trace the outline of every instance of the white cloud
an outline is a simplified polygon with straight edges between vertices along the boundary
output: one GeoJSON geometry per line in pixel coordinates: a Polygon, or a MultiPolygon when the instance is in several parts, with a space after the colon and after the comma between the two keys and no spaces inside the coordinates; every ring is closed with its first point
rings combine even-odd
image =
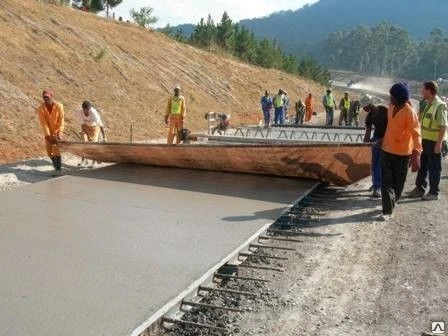
{"type": "Polygon", "coordinates": [[[184,23],[197,23],[202,17],[206,17],[210,13],[217,22],[224,11],[227,11],[232,19],[236,21],[247,18],[251,18],[264,16],[276,11],[301,8],[305,4],[318,2],[315,0],[180,0],[166,0],[158,2],[146,0],[124,0],[123,3],[114,9],[116,17],[121,16],[125,19],[129,19],[129,9],[147,6],[153,7],[155,11],[155,15],[159,18],[158,26],[164,26],[169,23],[171,25],[176,25],[184,23]]]}

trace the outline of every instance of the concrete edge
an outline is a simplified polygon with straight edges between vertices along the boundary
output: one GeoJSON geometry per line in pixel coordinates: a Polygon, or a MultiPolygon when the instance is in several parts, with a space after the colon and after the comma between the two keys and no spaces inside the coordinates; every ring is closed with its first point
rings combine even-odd
{"type": "MultiPolygon", "coordinates": [[[[267,230],[275,221],[267,223],[260,229],[229,254],[211,268],[201,277],[194,282],[175,297],[170,300],[149,318],[137,327],[128,336],[139,336],[154,327],[154,325],[159,325],[161,319],[176,307],[184,298],[191,296],[193,292],[197,291],[198,288],[212,278],[215,272],[220,268],[231,260],[238,256],[239,253],[244,250],[261,235],[267,232],[267,230]]],[[[307,190],[298,198],[292,203],[291,203],[283,210],[278,218],[289,212],[291,208],[305,198],[309,194],[315,190],[322,182],[316,182],[311,188],[307,190]]]]}

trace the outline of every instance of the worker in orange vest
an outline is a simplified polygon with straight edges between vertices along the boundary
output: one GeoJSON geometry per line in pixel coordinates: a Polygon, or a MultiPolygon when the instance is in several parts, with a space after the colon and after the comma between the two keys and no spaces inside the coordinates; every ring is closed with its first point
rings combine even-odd
{"type": "Polygon", "coordinates": [[[168,101],[167,108],[165,116],[165,124],[169,125],[169,129],[167,139],[167,144],[173,144],[175,137],[176,139],[176,144],[179,144],[181,142],[180,133],[183,128],[183,124],[186,113],[186,109],[185,98],[180,94],[181,90],[180,86],[176,86],[174,90],[174,96],[170,97],[168,101]]]}
{"type": "Polygon", "coordinates": [[[311,120],[313,113],[314,108],[313,103],[313,98],[311,93],[309,93],[309,94],[305,101],[306,114],[305,121],[307,122],[311,120]]]}
{"type": "Polygon", "coordinates": [[[45,90],[42,95],[44,101],[37,110],[37,114],[42,128],[44,132],[46,149],[47,153],[53,164],[55,171],[54,176],[58,176],[61,175],[62,160],[59,148],[56,142],[62,139],[64,128],[64,112],[63,105],[54,101],[53,99],[54,93],[49,90],[45,90]]]}

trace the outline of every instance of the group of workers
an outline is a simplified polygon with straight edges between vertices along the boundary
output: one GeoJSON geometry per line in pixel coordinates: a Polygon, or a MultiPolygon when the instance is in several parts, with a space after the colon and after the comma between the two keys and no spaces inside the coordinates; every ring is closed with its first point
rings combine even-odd
{"type": "MultiPolygon", "coordinates": [[[[310,92],[304,103],[300,98],[295,104],[295,118],[293,122],[288,114],[289,104],[289,98],[286,90],[280,89],[277,94],[271,97],[267,89],[261,99],[261,106],[265,127],[269,128],[272,122],[275,125],[284,125],[288,120],[290,124],[300,125],[311,121],[313,115],[317,115],[314,106],[313,96],[310,92]],[[274,115],[272,117],[272,111],[274,111],[274,115]]],[[[338,107],[340,110],[339,121],[338,126],[359,126],[359,121],[360,101],[351,99],[348,92],[346,92],[338,105],[331,89],[328,89],[326,93],[322,99],[322,103],[326,114],[326,119],[325,126],[334,126],[334,114],[338,107]]]]}
{"type": "MultiPolygon", "coordinates": [[[[261,99],[261,106],[264,122],[264,127],[269,128],[272,123],[275,125],[283,125],[290,117],[288,114],[290,103],[288,95],[286,91],[282,89],[279,89],[278,93],[272,97],[267,89],[261,99]],[[274,115],[272,115],[272,111],[274,111],[274,115]]],[[[299,125],[310,121],[314,112],[313,101],[313,97],[311,92],[305,100],[305,104],[299,99],[295,104],[295,124],[299,125]]]]}
{"type": "MultiPolygon", "coordinates": [[[[65,122],[64,109],[62,104],[54,101],[54,93],[50,90],[44,90],[42,94],[43,102],[37,109],[37,114],[44,133],[46,150],[53,164],[55,177],[61,175],[62,161],[60,150],[57,142],[62,140],[64,131],[65,122]]],[[[169,127],[167,139],[168,144],[173,144],[176,137],[176,143],[181,143],[181,132],[183,128],[183,122],[186,115],[186,109],[185,98],[180,94],[181,90],[180,86],[176,86],[174,90],[174,95],[169,99],[165,116],[165,122],[169,127]]],[[[106,133],[104,125],[98,112],[89,101],[84,101],[81,106],[80,110],[76,112],[76,118],[81,125],[80,132],[82,139],[87,142],[98,142],[100,134],[102,135],[102,140],[106,142],[106,133]]],[[[81,165],[87,160],[83,159],[80,164],[81,165]]]]}
{"type": "Polygon", "coordinates": [[[382,105],[376,106],[369,95],[364,96],[360,101],[360,105],[368,114],[366,118],[366,130],[364,142],[373,142],[372,153],[372,188],[374,197],[381,197],[383,212],[379,219],[386,221],[392,218],[394,209],[402,194],[410,166],[413,172],[418,172],[414,189],[407,194],[409,198],[420,198],[427,201],[438,200],[440,191],[439,187],[442,169],[442,153],[446,138],[448,122],[447,104],[438,96],[438,87],[436,82],[425,82],[422,88],[423,104],[419,114],[411,107],[409,90],[406,84],[400,83],[394,84],[390,90],[391,101],[388,108],[382,105]],[[374,130],[372,138],[372,129],[374,130]]]}
{"type": "Polygon", "coordinates": [[[323,97],[322,102],[326,115],[326,126],[334,126],[334,115],[338,106],[340,111],[338,126],[359,126],[359,118],[360,102],[356,100],[352,101],[350,97],[348,92],[345,92],[343,97],[340,101],[339,105],[337,105],[336,100],[333,94],[331,89],[328,89],[326,93],[323,97]]]}
{"type": "MultiPolygon", "coordinates": [[[[37,114],[44,133],[46,150],[53,164],[55,177],[61,175],[62,161],[60,150],[57,142],[62,140],[64,131],[65,121],[64,109],[62,104],[55,101],[53,92],[50,90],[44,90],[42,95],[43,99],[43,103],[37,108],[37,114]]],[[[81,136],[84,141],[98,142],[100,133],[102,134],[103,141],[106,141],[106,131],[99,114],[89,101],[84,101],[81,106],[80,110],[76,112],[76,119],[81,123],[81,136]]],[[[82,159],[81,164],[86,160],[82,159]]]]}

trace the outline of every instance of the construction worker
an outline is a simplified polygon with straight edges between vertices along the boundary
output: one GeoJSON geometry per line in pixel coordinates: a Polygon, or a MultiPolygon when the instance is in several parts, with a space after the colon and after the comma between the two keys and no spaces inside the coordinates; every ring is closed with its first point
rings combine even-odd
{"type": "Polygon", "coordinates": [[[261,99],[261,104],[263,115],[265,128],[269,128],[271,119],[271,111],[273,107],[273,103],[272,99],[269,94],[268,90],[266,90],[264,95],[261,99]]]}
{"type": "MultiPolygon", "coordinates": [[[[100,131],[102,135],[103,142],[107,141],[105,128],[103,124],[100,116],[96,109],[92,105],[89,101],[84,101],[81,106],[81,110],[78,110],[77,117],[81,125],[81,135],[84,142],[98,142],[100,131]]],[[[78,166],[82,166],[85,162],[86,164],[88,159],[82,158],[78,166]]],[[[94,161],[92,161],[92,166],[93,168],[94,161]]]]}
{"type": "Polygon", "coordinates": [[[394,209],[397,202],[401,197],[410,163],[413,171],[417,171],[420,164],[420,155],[422,151],[422,143],[418,115],[413,109],[409,102],[410,95],[407,85],[402,83],[397,83],[390,88],[391,103],[388,109],[388,124],[382,144],[381,160],[382,182],[382,201],[383,213],[378,219],[382,221],[387,221],[392,218],[394,209]]]}
{"type": "Polygon", "coordinates": [[[415,189],[409,193],[409,197],[417,198],[421,197],[425,200],[438,200],[440,191],[439,187],[441,178],[442,168],[442,153],[443,143],[446,138],[446,133],[448,124],[447,107],[445,103],[438,95],[438,85],[434,82],[426,82],[423,86],[422,93],[423,97],[427,102],[421,117],[421,127],[423,152],[421,156],[421,164],[417,176],[415,189]],[[428,185],[427,180],[429,174],[429,193],[425,195],[428,185]]]}
{"type": "Polygon", "coordinates": [[[349,114],[348,119],[349,117],[348,124],[349,126],[353,126],[358,127],[359,125],[359,111],[361,107],[359,99],[354,101],[352,101],[350,107],[349,114]]]}
{"type": "Polygon", "coordinates": [[[311,120],[314,110],[313,97],[311,93],[309,93],[309,94],[305,101],[306,114],[305,121],[308,122],[311,120]]]}
{"type": "Polygon", "coordinates": [[[277,125],[282,125],[284,122],[284,97],[283,90],[280,89],[277,94],[274,98],[273,102],[275,110],[274,115],[274,124],[277,125]]]}
{"type": "Polygon", "coordinates": [[[372,150],[372,184],[373,198],[381,198],[381,160],[380,162],[381,154],[381,145],[386,131],[388,119],[387,108],[384,106],[374,106],[373,99],[370,95],[366,95],[361,98],[359,105],[368,113],[365,119],[365,123],[366,127],[364,141],[366,143],[373,143],[372,150]],[[373,138],[372,135],[372,129],[373,131],[373,138]]]}
{"type": "Polygon", "coordinates": [[[103,124],[100,116],[96,109],[92,105],[89,101],[84,101],[82,104],[82,108],[77,115],[78,119],[81,124],[81,134],[85,142],[98,142],[100,131],[104,142],[106,142],[106,135],[105,128],[103,124]]]}
{"type": "Polygon", "coordinates": [[[288,114],[289,104],[290,104],[288,95],[286,91],[282,90],[283,94],[283,102],[284,100],[283,109],[284,113],[283,118],[283,123],[285,123],[288,119],[289,118],[288,114]]]}
{"type": "Polygon", "coordinates": [[[167,108],[165,116],[165,124],[169,125],[169,129],[167,139],[167,144],[173,144],[175,136],[176,138],[176,144],[180,143],[181,139],[179,134],[183,128],[183,124],[186,113],[186,109],[185,98],[179,94],[182,92],[180,86],[176,86],[174,89],[174,96],[170,97],[168,101],[167,108]]]}
{"type": "Polygon", "coordinates": [[[296,115],[295,124],[298,125],[302,125],[304,121],[305,111],[305,106],[301,100],[299,98],[299,100],[295,105],[296,115]]]}
{"type": "Polygon", "coordinates": [[[37,114],[42,128],[44,132],[46,151],[52,162],[55,169],[54,176],[58,176],[61,175],[62,164],[62,160],[59,148],[56,142],[62,139],[64,128],[64,112],[63,105],[54,101],[54,93],[50,90],[44,90],[42,95],[44,101],[37,110],[37,114]]]}
{"type": "Polygon", "coordinates": [[[348,126],[348,117],[351,105],[351,101],[349,97],[349,93],[345,91],[344,96],[341,100],[339,106],[340,112],[341,110],[339,117],[339,126],[342,126],[344,121],[345,126],[348,126]]]}
{"type": "Polygon", "coordinates": [[[331,89],[328,89],[326,94],[323,98],[322,101],[324,108],[326,112],[326,126],[333,126],[334,118],[334,113],[337,105],[331,89]]]}

